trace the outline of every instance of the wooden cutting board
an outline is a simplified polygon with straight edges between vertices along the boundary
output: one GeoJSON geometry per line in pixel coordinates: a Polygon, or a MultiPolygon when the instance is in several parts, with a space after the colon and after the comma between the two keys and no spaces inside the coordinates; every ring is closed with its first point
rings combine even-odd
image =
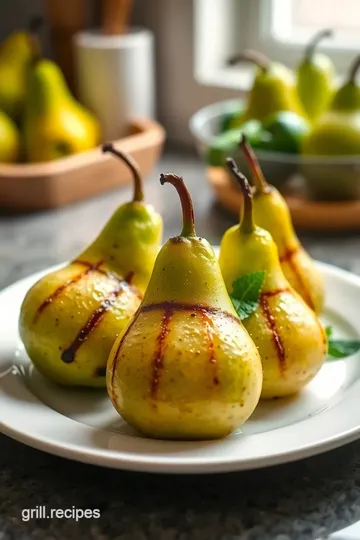
{"type": "MultiPolygon", "coordinates": [[[[360,201],[338,202],[321,202],[308,200],[305,193],[300,190],[290,189],[282,193],[289,207],[294,226],[298,229],[304,230],[321,231],[347,231],[360,229],[360,201]]],[[[242,199],[242,195],[240,191],[232,182],[226,171],[220,167],[209,167],[207,170],[207,178],[216,198],[223,207],[234,215],[238,216],[241,209],[242,199]]]]}

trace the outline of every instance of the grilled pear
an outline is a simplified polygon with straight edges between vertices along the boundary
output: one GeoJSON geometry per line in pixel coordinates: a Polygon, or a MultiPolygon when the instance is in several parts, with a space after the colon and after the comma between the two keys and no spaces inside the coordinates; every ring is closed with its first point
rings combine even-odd
{"type": "Polygon", "coordinates": [[[236,279],[254,272],[264,272],[265,274],[258,305],[253,313],[243,320],[244,325],[258,348],[263,364],[263,377],[262,398],[271,398],[287,396],[298,392],[316,376],[322,366],[327,354],[327,340],[324,328],[314,312],[291,286],[285,277],[280,264],[277,247],[268,231],[257,226],[253,216],[252,197],[251,190],[247,180],[240,172],[232,158],[227,158],[227,165],[230,172],[240,184],[244,198],[244,206],[241,222],[227,230],[222,239],[220,247],[219,262],[229,294],[233,292],[233,284],[236,279]]]}
{"type": "Polygon", "coordinates": [[[104,145],[103,150],[117,155],[132,169],[134,177],[134,198],[117,209],[93,243],[67,265],[44,276],[29,289],[22,303],[19,324],[20,335],[31,361],[44,376],[62,385],[97,387],[106,387],[106,364],[112,346],[118,334],[134,315],[143,297],[162,238],[162,218],[143,200],[142,183],[138,168],[132,158],[108,145],[104,145]]]}
{"type": "Polygon", "coordinates": [[[214,251],[207,240],[196,235],[191,197],[181,177],[173,174],[161,175],[161,183],[173,183],[179,194],[183,212],[183,228],[180,235],[169,239],[159,252],[150,281],[141,305],[132,321],[117,338],[109,358],[107,376],[108,393],[115,408],[128,423],[149,437],[171,439],[211,439],[225,437],[246,421],[253,412],[259,400],[262,384],[262,366],[258,351],[241,322],[229,298],[214,251]]]}
{"type": "Polygon", "coordinates": [[[245,136],[243,136],[240,145],[252,174],[253,190],[253,205],[254,219],[258,226],[269,231],[278,249],[281,266],[286,278],[294,289],[300,294],[309,306],[318,314],[322,313],[325,297],[325,288],[323,276],[310,256],[302,246],[294,229],[288,205],[283,197],[275,187],[268,184],[265,179],[258,161],[252,149],[245,136]]]}

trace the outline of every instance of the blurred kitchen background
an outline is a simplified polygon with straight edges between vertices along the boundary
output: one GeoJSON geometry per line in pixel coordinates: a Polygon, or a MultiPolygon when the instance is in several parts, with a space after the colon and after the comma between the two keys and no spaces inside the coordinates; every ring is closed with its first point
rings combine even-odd
{"type": "MultiPolygon", "coordinates": [[[[98,142],[113,141],[137,159],[145,177],[147,198],[165,215],[165,238],[177,231],[180,217],[178,202],[173,194],[159,187],[158,174],[168,168],[185,176],[193,196],[200,232],[213,243],[218,243],[225,229],[238,219],[241,197],[219,164],[230,147],[212,145],[231,116],[241,115],[254,83],[255,67],[246,61],[230,66],[228,59],[247,48],[267,55],[271,62],[280,62],[294,73],[311,38],[321,30],[331,28],[334,36],[322,40],[317,52],[327,55],[334,65],[336,85],[343,84],[360,50],[359,32],[360,4],[357,0],[346,0],[332,4],[325,0],[129,0],[14,0],[0,4],[0,43],[17,30],[27,29],[34,15],[45,19],[39,30],[42,54],[56,63],[77,100],[94,112],[97,119],[108,123],[98,142]],[[140,116],[143,122],[133,124],[133,116],[140,116]],[[134,39],[127,39],[127,33],[134,34],[134,39]]],[[[0,230],[0,260],[4,261],[0,282],[1,287],[24,275],[72,256],[97,234],[112,212],[131,192],[131,175],[111,157],[102,155],[98,147],[67,156],[68,145],[60,145],[56,150],[64,153],[51,161],[27,160],[21,155],[17,163],[0,165],[0,230]]],[[[357,272],[360,268],[356,256],[360,243],[360,130],[359,126],[359,154],[318,156],[312,161],[296,152],[255,149],[268,180],[280,189],[288,202],[297,232],[313,256],[357,272]]],[[[282,121],[275,126],[286,140],[287,129],[282,121]]],[[[35,131],[29,130],[35,140],[35,131]]]]}

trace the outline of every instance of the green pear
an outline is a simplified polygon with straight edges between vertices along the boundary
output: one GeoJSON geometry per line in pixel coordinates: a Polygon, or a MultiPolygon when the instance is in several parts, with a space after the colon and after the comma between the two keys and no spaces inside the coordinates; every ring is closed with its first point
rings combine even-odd
{"type": "Polygon", "coordinates": [[[252,414],[258,402],[262,384],[261,360],[256,347],[245,330],[229,298],[215,253],[207,240],[196,235],[193,208],[190,195],[181,177],[173,174],[161,175],[161,183],[169,182],[174,185],[180,196],[183,212],[183,228],[180,235],[170,238],[159,252],[150,281],[143,300],[134,318],[117,338],[109,358],[107,377],[108,393],[115,408],[127,422],[148,436],[156,438],[177,439],[200,439],[219,438],[227,435],[246,421],[252,414]]]}
{"type": "Polygon", "coordinates": [[[40,47],[37,35],[37,32],[42,22],[40,18],[35,18],[31,21],[29,31],[13,31],[0,46],[0,108],[18,124],[21,120],[22,114],[26,99],[28,89],[27,84],[29,71],[34,61],[40,55],[40,47]]]}
{"type": "Polygon", "coordinates": [[[62,72],[57,64],[47,59],[42,59],[35,64],[29,78],[29,89],[24,114],[24,146],[27,162],[43,162],[50,161],[92,149],[100,143],[101,137],[101,127],[94,114],[77,101],[71,93],[62,72]]]}
{"type": "Polygon", "coordinates": [[[17,162],[20,156],[20,136],[17,127],[13,121],[4,112],[0,110],[0,163],[13,163],[17,162]]]}
{"type": "Polygon", "coordinates": [[[141,177],[137,165],[130,157],[109,145],[105,145],[102,150],[116,154],[133,170],[135,190],[133,200],[121,205],[114,213],[98,236],[85,250],[63,267],[46,275],[34,284],[27,293],[21,307],[19,326],[20,335],[31,361],[44,376],[63,385],[105,387],[106,364],[111,348],[117,336],[134,315],[144,295],[162,239],[162,219],[152,206],[144,202],[141,177]]]}

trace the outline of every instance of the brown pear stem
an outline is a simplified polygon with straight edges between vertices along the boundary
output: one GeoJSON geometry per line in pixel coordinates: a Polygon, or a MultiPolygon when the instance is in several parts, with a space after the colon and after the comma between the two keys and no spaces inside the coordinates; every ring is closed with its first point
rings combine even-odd
{"type": "Polygon", "coordinates": [[[139,168],[137,164],[133,158],[129,155],[119,150],[114,148],[113,144],[105,144],[101,147],[104,153],[109,152],[121,159],[129,168],[133,172],[134,187],[134,191],[133,202],[140,202],[144,200],[144,197],[142,187],[142,180],[139,168]]]}
{"type": "Polygon", "coordinates": [[[241,220],[240,227],[244,232],[249,234],[253,232],[255,228],[253,217],[253,209],[251,188],[247,179],[239,170],[235,162],[232,158],[227,158],[226,163],[227,167],[238,183],[239,184],[243,194],[244,205],[242,218],[241,220]]]}
{"type": "Polygon", "coordinates": [[[178,175],[171,173],[162,173],[160,176],[160,182],[162,186],[166,183],[169,183],[173,185],[177,191],[179,195],[181,203],[183,216],[183,227],[181,232],[181,236],[189,237],[190,236],[196,236],[195,226],[194,211],[191,197],[182,177],[178,175]]]}
{"type": "Polygon", "coordinates": [[[270,60],[266,56],[259,52],[251,49],[246,49],[240,53],[238,53],[232,57],[228,61],[228,65],[235,65],[240,62],[250,62],[257,65],[261,69],[264,74],[269,70],[270,60]]]}
{"type": "Polygon", "coordinates": [[[255,188],[258,193],[265,193],[269,192],[271,188],[266,181],[257,158],[245,135],[242,135],[240,143],[240,147],[243,152],[248,166],[252,174],[252,178],[255,188]]]}
{"type": "Polygon", "coordinates": [[[333,33],[334,33],[332,29],[323,29],[315,34],[310,41],[305,49],[305,55],[304,53],[305,61],[307,62],[311,62],[316,49],[319,43],[324,39],[329,37],[333,37],[333,33]]]}
{"type": "Polygon", "coordinates": [[[360,65],[360,55],[356,57],[352,64],[350,68],[348,80],[349,83],[355,84],[357,75],[360,65]]]}

